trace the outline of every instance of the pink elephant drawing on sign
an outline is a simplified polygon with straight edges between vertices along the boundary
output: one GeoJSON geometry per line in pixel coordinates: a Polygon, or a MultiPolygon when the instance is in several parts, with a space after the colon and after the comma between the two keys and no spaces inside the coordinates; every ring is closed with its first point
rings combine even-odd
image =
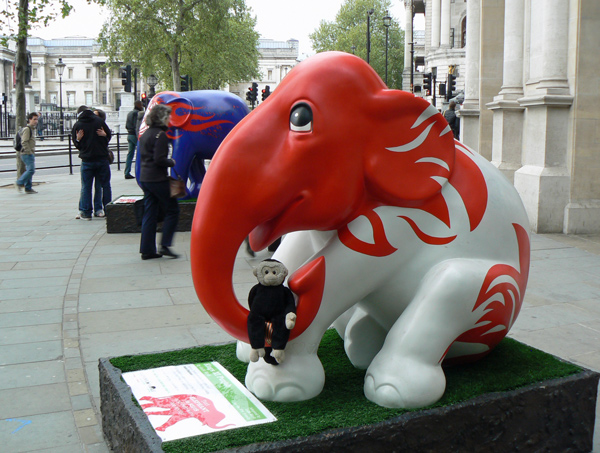
{"type": "Polygon", "coordinates": [[[155,397],[145,396],[140,399],[141,407],[147,415],[166,415],[170,417],[166,422],[155,429],[158,431],[163,431],[181,421],[189,418],[193,418],[215,430],[236,426],[232,424],[217,426],[225,417],[226,415],[217,410],[213,402],[208,398],[193,394],[180,394],[171,396],[159,397],[155,397]]]}
{"type": "MultiPolygon", "coordinates": [[[[333,324],[344,340],[346,352],[354,366],[366,369],[364,391],[367,398],[382,406],[412,408],[433,404],[446,390],[442,362],[475,360],[487,354],[504,338],[519,314],[528,278],[530,249],[528,220],[519,196],[508,180],[485,159],[454,139],[446,120],[426,101],[407,92],[389,90],[366,62],[346,53],[320,53],[297,65],[265,102],[238,124],[221,144],[204,181],[194,217],[191,242],[192,276],[200,300],[214,320],[240,341],[247,342],[246,319],[248,312],[237,300],[230,279],[237,250],[249,232],[252,248],[258,251],[288,232],[274,257],[290,269],[289,286],[297,297],[297,322],[286,348],[286,361],[276,368],[262,361],[249,364],[245,383],[260,398],[278,401],[300,401],[320,394],[325,377],[316,352],[324,331],[333,324]]],[[[247,359],[248,347],[238,344],[238,357],[247,359]]]]}

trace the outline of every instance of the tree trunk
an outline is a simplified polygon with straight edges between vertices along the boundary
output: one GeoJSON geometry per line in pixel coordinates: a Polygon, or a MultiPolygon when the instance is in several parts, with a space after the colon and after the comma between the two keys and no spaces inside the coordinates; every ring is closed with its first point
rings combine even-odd
{"type": "Polygon", "coordinates": [[[173,79],[173,83],[174,91],[180,91],[181,89],[180,67],[179,66],[179,57],[180,51],[179,46],[176,42],[173,47],[173,55],[171,60],[171,64],[173,79]]]}
{"type": "Polygon", "coordinates": [[[19,0],[19,8],[18,15],[19,19],[17,43],[16,74],[16,123],[17,131],[26,125],[26,113],[25,90],[25,73],[27,66],[27,46],[28,24],[28,0],[19,0]]]}

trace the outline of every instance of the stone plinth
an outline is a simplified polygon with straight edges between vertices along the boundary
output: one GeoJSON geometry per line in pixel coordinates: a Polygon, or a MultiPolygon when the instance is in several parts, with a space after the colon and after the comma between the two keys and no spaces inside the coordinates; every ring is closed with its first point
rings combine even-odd
{"type": "MultiPolygon", "coordinates": [[[[143,213],[143,200],[139,200],[134,203],[109,203],[105,208],[107,227],[107,233],[141,233],[141,224],[143,213]]],[[[191,228],[196,202],[179,202],[180,212],[177,231],[182,232],[191,231],[191,228]]],[[[158,224],[158,231],[162,231],[162,220],[158,224]]]]}
{"type": "MultiPolygon", "coordinates": [[[[591,371],[585,370],[572,376],[549,380],[508,392],[489,393],[455,405],[407,413],[381,423],[334,430],[310,436],[271,443],[258,443],[223,451],[231,452],[283,452],[290,453],[323,452],[383,452],[445,451],[528,452],[551,451],[587,452],[592,450],[598,380],[600,375],[591,371]]],[[[130,389],[121,377],[121,372],[106,359],[99,360],[102,423],[104,435],[113,451],[162,452],[161,442],[143,411],[133,401],[130,389]]]]}

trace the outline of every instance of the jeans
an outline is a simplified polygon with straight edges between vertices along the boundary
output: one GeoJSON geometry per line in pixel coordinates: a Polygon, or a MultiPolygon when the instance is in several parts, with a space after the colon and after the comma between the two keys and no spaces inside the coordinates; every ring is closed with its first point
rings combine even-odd
{"type": "Polygon", "coordinates": [[[159,207],[163,210],[165,216],[162,229],[161,246],[171,246],[172,242],[177,226],[179,214],[179,206],[176,198],[170,198],[169,181],[161,181],[159,182],[141,182],[139,183],[144,192],[144,216],[143,214],[140,248],[140,254],[152,254],[156,253],[156,232],[159,207]]]}
{"type": "Polygon", "coordinates": [[[132,163],[134,155],[136,150],[137,144],[137,136],[135,135],[127,134],[128,147],[128,151],[124,173],[125,175],[129,175],[131,171],[132,163]]]}
{"type": "Polygon", "coordinates": [[[25,166],[25,170],[22,175],[18,178],[17,183],[18,185],[25,186],[26,190],[32,190],[32,178],[35,171],[35,154],[21,154],[20,157],[25,166]]]}
{"type": "Polygon", "coordinates": [[[108,160],[94,162],[81,162],[81,191],[79,205],[79,210],[86,216],[92,216],[92,188],[95,179],[98,180],[102,189],[102,206],[95,206],[96,213],[111,202],[112,196],[110,181],[111,174],[108,160]]]}

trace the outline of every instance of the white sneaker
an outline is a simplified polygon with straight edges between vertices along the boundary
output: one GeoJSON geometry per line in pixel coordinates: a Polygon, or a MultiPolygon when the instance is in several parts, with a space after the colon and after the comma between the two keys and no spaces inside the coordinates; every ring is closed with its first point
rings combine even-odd
{"type": "Polygon", "coordinates": [[[102,218],[106,216],[104,211],[102,210],[95,212],[94,215],[96,217],[100,217],[102,218]]]}

